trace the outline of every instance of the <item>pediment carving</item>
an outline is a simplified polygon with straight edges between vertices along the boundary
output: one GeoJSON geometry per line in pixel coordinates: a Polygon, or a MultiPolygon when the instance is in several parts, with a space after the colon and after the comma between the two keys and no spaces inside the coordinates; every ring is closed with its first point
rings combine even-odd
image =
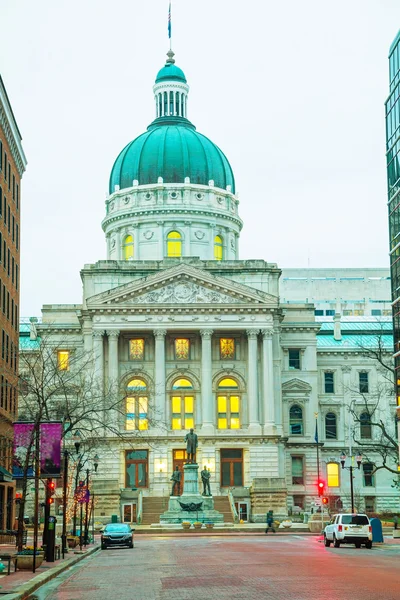
{"type": "Polygon", "coordinates": [[[294,378],[282,384],[282,393],[298,393],[309,394],[312,390],[312,386],[308,383],[304,381],[297,378],[294,378]]]}

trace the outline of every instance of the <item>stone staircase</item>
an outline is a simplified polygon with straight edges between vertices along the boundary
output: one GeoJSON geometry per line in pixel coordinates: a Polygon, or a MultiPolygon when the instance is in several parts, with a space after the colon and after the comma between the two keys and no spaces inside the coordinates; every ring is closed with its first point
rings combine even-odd
{"type": "Polygon", "coordinates": [[[142,525],[149,525],[160,522],[160,515],[168,509],[168,497],[143,497],[143,504],[142,525]]]}
{"type": "Polygon", "coordinates": [[[233,517],[229,500],[227,496],[214,496],[214,509],[219,512],[223,514],[225,524],[226,523],[233,523],[233,517]]]}

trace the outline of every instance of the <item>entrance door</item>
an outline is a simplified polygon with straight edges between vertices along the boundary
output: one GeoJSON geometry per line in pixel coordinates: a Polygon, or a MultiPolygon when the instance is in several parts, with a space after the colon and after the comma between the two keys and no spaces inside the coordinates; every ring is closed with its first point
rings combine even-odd
{"type": "Polygon", "coordinates": [[[243,453],[242,449],[221,449],[221,487],[238,487],[243,485],[243,453]]]}
{"type": "Polygon", "coordinates": [[[134,504],[124,504],[123,507],[123,522],[126,523],[136,523],[136,514],[137,506],[134,502],[134,504]]]}
{"type": "Polygon", "coordinates": [[[248,503],[246,502],[235,502],[235,506],[240,520],[243,520],[244,522],[248,522],[248,503]]]}
{"type": "MultiPolygon", "coordinates": [[[[173,450],[173,470],[175,470],[176,466],[179,466],[179,469],[181,473],[181,495],[183,491],[184,473],[183,467],[187,460],[187,455],[185,450],[173,450]]],[[[172,484],[171,482],[171,486],[172,488],[172,484]]]]}

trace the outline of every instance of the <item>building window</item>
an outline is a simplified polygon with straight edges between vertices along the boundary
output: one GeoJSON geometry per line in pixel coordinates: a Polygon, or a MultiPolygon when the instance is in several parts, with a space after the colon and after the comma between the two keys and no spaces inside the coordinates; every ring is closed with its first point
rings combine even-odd
{"type": "Polygon", "coordinates": [[[293,511],[294,513],[297,512],[296,509],[301,509],[299,510],[304,511],[305,507],[305,499],[303,495],[294,495],[293,498],[293,511]]]}
{"type": "Polygon", "coordinates": [[[180,233],[176,231],[173,231],[168,234],[167,239],[167,257],[182,257],[182,237],[180,233]]]}
{"type": "Polygon", "coordinates": [[[232,338],[220,338],[219,342],[220,350],[220,360],[235,360],[235,340],[232,338]]]}
{"type": "Polygon", "coordinates": [[[221,487],[243,486],[243,453],[242,449],[227,449],[225,450],[221,449],[221,487]]]}
{"type": "Polygon", "coordinates": [[[126,430],[130,431],[137,430],[148,430],[148,398],[147,385],[145,381],[136,377],[128,383],[126,393],[127,391],[126,402],[126,430]]]}
{"type": "Polygon", "coordinates": [[[175,347],[175,359],[178,360],[189,360],[190,356],[190,340],[186,338],[177,338],[174,343],[175,347]]]}
{"type": "Polygon", "coordinates": [[[365,512],[368,513],[375,513],[376,511],[376,501],[375,497],[370,497],[366,496],[365,499],[365,512]]]}
{"type": "Polygon", "coordinates": [[[360,435],[361,439],[371,439],[372,437],[372,428],[370,416],[367,412],[365,412],[360,415],[360,435]]]}
{"type": "Polygon", "coordinates": [[[362,393],[369,393],[369,387],[368,372],[359,372],[359,392],[362,393]]]}
{"type": "Polygon", "coordinates": [[[126,454],[125,465],[126,469],[125,474],[126,475],[125,482],[126,488],[130,488],[130,489],[142,487],[147,487],[148,459],[148,450],[136,450],[134,451],[127,451],[126,454]]]}
{"type": "Polygon", "coordinates": [[[337,463],[327,463],[327,483],[328,487],[339,487],[340,485],[339,474],[339,464],[337,463]]]}
{"type": "Polygon", "coordinates": [[[333,394],[334,392],[334,373],[332,372],[325,372],[324,375],[324,389],[325,393],[333,394]]]}
{"type": "Polygon", "coordinates": [[[171,399],[172,427],[173,430],[187,430],[194,427],[194,399],[193,386],[190,380],[181,378],[175,381],[172,387],[173,392],[171,399]]]}
{"type": "Polygon", "coordinates": [[[238,394],[238,384],[234,379],[226,378],[221,381],[218,386],[217,402],[218,418],[218,429],[240,429],[240,398],[238,394]]]}
{"type": "Polygon", "coordinates": [[[363,468],[363,472],[364,486],[367,487],[373,487],[375,486],[373,470],[374,470],[374,465],[371,463],[363,463],[362,468],[363,468]]]}
{"type": "Polygon", "coordinates": [[[329,309],[325,311],[325,315],[328,316],[335,316],[335,310],[329,309]]]}
{"type": "Polygon", "coordinates": [[[302,456],[292,456],[292,485],[304,485],[304,464],[302,456]]]}
{"type": "Polygon", "coordinates": [[[322,316],[324,315],[324,311],[319,309],[317,309],[313,312],[315,312],[315,316],[322,316]]]}
{"type": "Polygon", "coordinates": [[[326,414],[325,419],[325,435],[326,439],[337,439],[337,419],[335,414],[330,412],[326,414]]]}
{"type": "Polygon", "coordinates": [[[133,259],[134,255],[134,243],[133,236],[129,235],[125,237],[124,242],[123,248],[124,260],[129,260],[133,259]]]}
{"type": "Polygon", "coordinates": [[[219,236],[215,236],[214,241],[214,259],[219,261],[223,259],[223,242],[221,237],[219,236]]]}
{"type": "Polygon", "coordinates": [[[289,369],[294,369],[299,370],[300,368],[300,350],[294,349],[289,349],[289,369]]]}
{"type": "Polygon", "coordinates": [[[68,351],[58,351],[57,354],[57,367],[59,371],[68,371],[70,366],[70,352],[68,351]]]}
{"type": "Polygon", "coordinates": [[[289,423],[290,435],[303,435],[303,412],[301,407],[297,405],[293,405],[290,409],[289,416],[289,423]]]}
{"type": "Polygon", "coordinates": [[[145,344],[144,339],[140,338],[137,339],[133,339],[129,340],[129,356],[130,360],[144,360],[144,348],[145,344]]]}
{"type": "Polygon", "coordinates": [[[382,310],[380,309],[372,309],[371,311],[371,315],[374,316],[381,316],[382,312],[382,310]]]}

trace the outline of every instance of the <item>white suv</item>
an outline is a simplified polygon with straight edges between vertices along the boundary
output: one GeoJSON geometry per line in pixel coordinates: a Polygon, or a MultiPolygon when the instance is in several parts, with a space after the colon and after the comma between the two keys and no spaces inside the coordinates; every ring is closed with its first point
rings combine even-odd
{"type": "Polygon", "coordinates": [[[354,544],[356,548],[360,548],[361,544],[365,544],[366,548],[372,549],[372,528],[368,516],[364,514],[338,514],[333,517],[331,523],[324,528],[324,544],[328,548],[333,541],[334,547],[339,548],[341,543],[354,544]]]}

